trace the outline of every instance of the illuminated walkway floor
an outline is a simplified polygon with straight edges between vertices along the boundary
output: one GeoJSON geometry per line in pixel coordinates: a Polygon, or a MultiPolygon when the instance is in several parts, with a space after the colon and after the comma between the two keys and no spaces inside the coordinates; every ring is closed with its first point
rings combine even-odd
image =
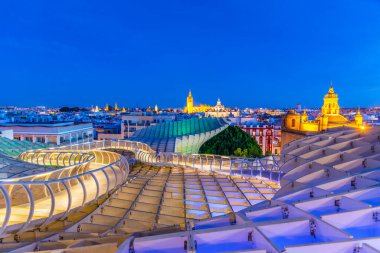
{"type": "Polygon", "coordinates": [[[190,228],[183,232],[163,234],[140,238],[128,239],[122,244],[118,252],[131,248],[140,253],[163,252],[231,252],[270,253],[268,252],[303,253],[313,252],[318,253],[380,253],[380,128],[374,128],[365,132],[349,129],[313,136],[294,141],[284,147],[281,158],[283,163],[281,169],[284,173],[281,182],[281,187],[271,201],[264,201],[235,213],[235,216],[225,215],[199,221],[193,221],[190,228]]]}
{"type": "MultiPolygon", "coordinates": [[[[18,248],[22,251],[31,251],[35,249],[50,251],[56,249],[62,249],[76,245],[80,248],[85,244],[95,244],[102,243],[102,247],[95,248],[101,252],[114,252],[117,246],[131,234],[139,232],[150,233],[155,232],[159,233],[171,231],[181,231],[186,229],[186,223],[209,218],[225,215],[233,211],[239,211],[270,198],[277,192],[278,184],[257,178],[231,177],[208,172],[203,172],[191,169],[160,167],[141,164],[135,164],[132,169],[125,184],[107,200],[90,216],[82,220],[79,225],[69,228],[64,232],[60,232],[48,242],[42,242],[33,246],[20,247],[23,243],[13,243],[10,239],[0,246],[0,250],[7,251],[12,248],[18,248]],[[97,237],[102,234],[102,238],[97,237]]],[[[231,223],[227,217],[215,224],[201,224],[201,228],[224,226],[231,223]]],[[[57,202],[64,207],[68,203],[64,195],[57,195],[57,202]]],[[[36,206],[37,214],[39,209],[48,204],[41,200],[36,206]]],[[[27,215],[27,208],[18,211],[18,215],[27,215]]],[[[17,224],[17,217],[12,215],[12,225],[17,224]]],[[[80,206],[80,201],[72,203],[74,206],[80,206]]],[[[75,188],[80,185],[73,187],[73,194],[77,193],[75,188]]],[[[79,187],[77,194],[81,194],[79,187]]],[[[77,215],[83,217],[84,213],[77,215]]]]}
{"type": "MultiPolygon", "coordinates": [[[[103,207],[102,216],[99,216],[99,220],[103,220],[106,216],[112,216],[119,215],[123,222],[118,225],[115,231],[129,233],[151,230],[175,225],[179,225],[182,229],[185,228],[186,221],[210,218],[226,214],[235,211],[235,212],[272,197],[276,190],[273,186],[257,179],[246,179],[230,177],[205,172],[201,172],[190,169],[157,167],[142,165],[137,165],[131,172],[129,178],[129,182],[118,192],[112,196],[107,205],[103,207]]],[[[96,224],[98,215],[93,220],[93,224],[96,224]]],[[[108,219],[113,226],[111,219],[108,219]]]]}
{"type": "MultiPolygon", "coordinates": [[[[85,250],[97,252],[132,252],[141,253],[164,252],[228,252],[273,253],[277,252],[296,253],[318,252],[341,253],[380,253],[380,127],[366,133],[350,130],[324,134],[295,141],[283,148],[281,190],[276,183],[256,178],[248,178],[218,174],[214,172],[175,167],[156,167],[144,164],[136,164],[130,172],[127,182],[104,199],[92,204],[63,220],[51,225],[47,231],[38,231],[22,233],[20,242],[16,243],[12,236],[5,238],[0,245],[5,252],[16,248],[21,252],[39,250],[52,251],[56,249],[66,252],[81,252],[85,250]],[[44,236],[42,241],[34,244],[39,233],[50,233],[50,237],[44,236]]],[[[139,152],[140,158],[145,158],[149,154],[139,152]]]]}

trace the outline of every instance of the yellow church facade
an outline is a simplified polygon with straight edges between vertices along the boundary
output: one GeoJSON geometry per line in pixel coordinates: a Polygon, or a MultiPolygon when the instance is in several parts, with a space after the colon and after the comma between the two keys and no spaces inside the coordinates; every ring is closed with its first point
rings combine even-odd
{"type": "Polygon", "coordinates": [[[338,94],[336,94],[332,86],[331,86],[328,92],[324,97],[324,101],[323,105],[321,109],[321,115],[314,120],[310,121],[308,120],[308,116],[304,110],[303,114],[298,113],[294,110],[290,110],[286,115],[283,120],[283,126],[284,130],[289,130],[299,132],[319,132],[324,131],[328,129],[340,127],[344,127],[363,128],[363,119],[359,109],[355,116],[354,120],[349,120],[340,114],[340,107],[338,103],[338,94]]]}

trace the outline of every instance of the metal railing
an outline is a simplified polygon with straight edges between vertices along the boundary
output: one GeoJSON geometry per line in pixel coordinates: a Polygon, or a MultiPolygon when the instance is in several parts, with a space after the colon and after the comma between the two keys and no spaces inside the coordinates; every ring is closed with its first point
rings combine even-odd
{"type": "Polygon", "coordinates": [[[4,179],[0,180],[0,239],[12,233],[16,234],[28,230],[40,227],[45,227],[52,222],[58,220],[63,220],[72,213],[89,204],[96,202],[100,198],[111,193],[126,182],[129,171],[128,161],[125,157],[114,152],[109,152],[104,149],[121,149],[133,152],[137,160],[150,164],[160,166],[173,166],[211,171],[215,171],[219,173],[236,174],[243,176],[261,176],[279,180],[281,175],[280,167],[282,163],[279,156],[272,156],[259,159],[251,159],[239,157],[175,153],[158,153],[144,143],[126,140],[112,141],[107,140],[76,144],[67,146],[23,152],[18,159],[42,166],[50,166],[45,171],[22,177],[4,179]]]}
{"type": "Polygon", "coordinates": [[[275,180],[280,181],[282,173],[280,168],[283,163],[280,156],[270,156],[262,158],[254,158],[236,157],[200,154],[179,153],[171,152],[162,152],[158,153],[152,149],[147,144],[139,142],[126,140],[118,140],[116,141],[106,140],[104,141],[95,141],[91,143],[74,145],[70,146],[72,150],[111,149],[119,149],[128,150],[135,153],[137,159],[145,163],[160,166],[174,166],[205,170],[212,172],[224,173],[232,175],[251,176],[257,176],[269,178],[271,180],[275,180]]]}
{"type": "Polygon", "coordinates": [[[85,206],[95,202],[100,198],[110,193],[116,189],[126,181],[129,171],[129,167],[126,158],[118,154],[102,150],[90,150],[87,152],[74,152],[63,150],[59,151],[43,150],[38,150],[34,152],[26,152],[20,155],[20,159],[26,161],[47,166],[65,166],[60,168],[23,177],[4,179],[0,180],[0,238],[12,233],[20,233],[27,230],[39,227],[44,227],[53,221],[60,220],[64,220],[68,215],[85,206]]]}

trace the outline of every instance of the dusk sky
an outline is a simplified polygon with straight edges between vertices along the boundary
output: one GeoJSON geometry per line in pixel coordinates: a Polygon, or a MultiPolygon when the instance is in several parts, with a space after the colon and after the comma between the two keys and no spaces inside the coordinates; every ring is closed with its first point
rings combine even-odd
{"type": "Polygon", "coordinates": [[[0,3],[0,84],[1,90],[0,105],[10,105],[83,106],[112,104],[117,101],[120,106],[132,107],[138,106],[181,107],[185,105],[187,92],[191,88],[196,103],[215,104],[218,97],[226,107],[294,107],[297,102],[306,107],[321,107],[323,95],[328,91],[330,80],[339,96],[341,107],[380,106],[380,0],[329,0],[307,1],[277,0],[259,1],[251,0],[209,1],[205,0],[151,1],[29,1],[23,1],[4,1],[0,3]]]}

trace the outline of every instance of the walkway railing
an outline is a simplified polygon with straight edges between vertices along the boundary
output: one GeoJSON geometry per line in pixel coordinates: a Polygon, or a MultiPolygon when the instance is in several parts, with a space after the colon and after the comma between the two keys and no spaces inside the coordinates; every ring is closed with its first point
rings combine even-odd
{"type": "Polygon", "coordinates": [[[280,181],[282,172],[280,168],[283,163],[280,159],[280,156],[270,156],[262,158],[254,158],[234,157],[213,155],[180,153],[168,153],[162,152],[158,153],[152,149],[147,144],[139,142],[126,140],[110,141],[112,140],[107,140],[103,141],[95,141],[91,143],[73,145],[69,147],[73,150],[112,149],[119,149],[128,150],[135,153],[137,159],[143,162],[160,166],[171,166],[184,167],[218,172],[232,175],[235,174],[243,176],[259,176],[268,178],[271,180],[276,180],[280,181]]]}
{"type": "Polygon", "coordinates": [[[92,154],[77,152],[69,152],[71,151],[63,152],[59,152],[51,150],[36,150],[34,151],[28,151],[20,154],[19,158],[20,160],[39,165],[48,166],[58,167],[71,166],[81,164],[92,160],[96,157],[92,154]]]}
{"type": "Polygon", "coordinates": [[[0,238],[13,233],[15,234],[38,227],[44,227],[55,220],[63,220],[72,213],[89,204],[96,202],[102,197],[113,192],[126,181],[129,171],[129,165],[125,157],[113,152],[106,151],[105,149],[119,149],[128,150],[135,153],[136,159],[149,164],[161,166],[175,166],[212,171],[220,173],[237,174],[244,176],[261,176],[279,180],[281,175],[280,167],[282,163],[279,156],[272,156],[259,159],[250,159],[239,157],[226,157],[222,156],[175,153],[157,153],[146,144],[127,140],[118,141],[98,141],[48,149],[39,150],[22,153],[19,158],[24,161],[45,166],[45,171],[22,177],[4,179],[0,180],[0,238]]]}
{"type": "Polygon", "coordinates": [[[103,196],[112,192],[126,181],[129,171],[128,163],[125,157],[115,153],[102,150],[96,150],[85,152],[75,152],[64,150],[59,151],[41,150],[33,152],[26,152],[20,155],[20,159],[38,164],[61,168],[56,169],[52,168],[51,171],[30,175],[25,177],[0,180],[0,238],[11,233],[20,233],[24,231],[38,227],[45,227],[50,223],[57,220],[63,220],[71,213],[87,205],[97,201],[103,196]]]}

